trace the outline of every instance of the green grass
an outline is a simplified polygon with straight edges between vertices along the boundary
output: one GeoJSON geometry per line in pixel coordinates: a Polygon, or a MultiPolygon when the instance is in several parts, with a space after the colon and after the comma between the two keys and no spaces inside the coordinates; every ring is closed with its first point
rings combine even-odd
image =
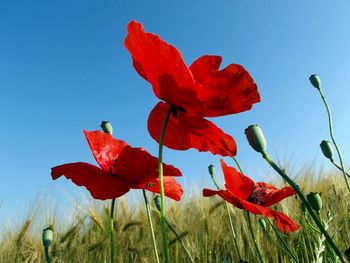
{"type": "MultiPolygon", "coordinates": [[[[232,243],[229,226],[223,201],[218,198],[203,198],[198,194],[188,199],[184,198],[181,202],[169,202],[167,208],[167,218],[181,236],[191,255],[195,258],[195,262],[239,262],[232,243]]],[[[108,240],[109,208],[110,202],[98,203],[92,201],[82,206],[75,205],[74,215],[56,214],[46,221],[55,227],[54,243],[49,247],[53,262],[108,262],[109,255],[108,240]]],[[[321,193],[324,205],[321,215],[336,243],[343,252],[350,246],[349,211],[349,198],[341,176],[339,172],[316,178],[313,172],[307,170],[298,176],[296,180],[305,193],[316,191],[321,193]]],[[[142,201],[142,192],[140,191],[139,205],[129,206],[124,198],[118,200],[116,204],[115,226],[116,262],[155,262],[153,254],[151,237],[144,205],[142,201]]],[[[42,230],[47,226],[40,223],[46,215],[39,213],[39,209],[33,209],[18,227],[13,227],[4,231],[0,239],[0,262],[8,263],[27,262],[44,262],[44,253],[41,241],[42,230]]],[[[300,203],[294,196],[278,204],[275,208],[285,213],[302,225],[302,229],[295,233],[281,235],[300,262],[334,262],[332,254],[322,236],[313,230],[307,225],[300,209],[300,203]]],[[[249,262],[258,262],[244,216],[243,211],[230,206],[238,242],[243,259],[249,262]]],[[[266,262],[292,262],[290,258],[275,246],[257,223],[258,216],[252,215],[253,225],[256,235],[257,241],[266,262]]],[[[181,245],[169,230],[168,233],[170,262],[190,262],[181,245]]],[[[152,211],[158,245],[158,251],[161,251],[161,235],[159,221],[159,213],[154,207],[152,211]]],[[[270,226],[268,229],[273,238],[278,240],[270,226]]]]}

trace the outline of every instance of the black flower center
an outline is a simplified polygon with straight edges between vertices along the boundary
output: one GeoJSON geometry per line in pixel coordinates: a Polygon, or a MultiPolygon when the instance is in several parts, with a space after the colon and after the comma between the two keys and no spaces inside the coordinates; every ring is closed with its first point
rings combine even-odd
{"type": "Polygon", "coordinates": [[[248,202],[249,201],[256,204],[260,205],[264,205],[266,198],[266,188],[264,187],[254,187],[254,188],[251,194],[248,198],[248,202]]]}

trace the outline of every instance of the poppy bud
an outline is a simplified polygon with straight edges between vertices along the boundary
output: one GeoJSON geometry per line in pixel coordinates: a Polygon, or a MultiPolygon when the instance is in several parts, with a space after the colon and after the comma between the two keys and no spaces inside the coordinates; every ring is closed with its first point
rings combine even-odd
{"type": "Polygon", "coordinates": [[[311,83],[315,88],[320,89],[321,87],[321,82],[319,77],[317,76],[319,75],[313,74],[309,77],[309,79],[311,83]]]}
{"type": "Polygon", "coordinates": [[[213,176],[215,175],[215,168],[211,163],[208,167],[209,173],[212,177],[213,176]]]}
{"type": "Polygon", "coordinates": [[[113,129],[111,123],[108,121],[102,121],[102,122],[100,126],[102,128],[103,132],[107,133],[112,135],[113,131],[113,129]]]}
{"type": "Polygon", "coordinates": [[[250,145],[253,149],[262,154],[266,152],[266,141],[262,131],[259,125],[250,125],[249,127],[245,129],[245,134],[250,145]]]}
{"type": "Polygon", "coordinates": [[[317,211],[318,213],[322,208],[322,200],[318,192],[312,192],[307,195],[307,199],[309,203],[313,210],[317,211]]]}
{"type": "Polygon", "coordinates": [[[49,247],[51,244],[53,240],[53,228],[50,226],[46,228],[43,231],[42,236],[42,240],[44,247],[49,247]]]}
{"type": "Polygon", "coordinates": [[[161,201],[159,196],[157,194],[154,198],[154,202],[156,207],[160,212],[161,210],[161,201]]]}
{"type": "Polygon", "coordinates": [[[266,222],[263,218],[259,218],[258,222],[261,228],[265,231],[267,231],[267,226],[266,222]]]}
{"type": "Polygon", "coordinates": [[[332,161],[333,161],[333,149],[331,143],[329,141],[323,140],[320,145],[322,152],[324,156],[332,161]]]}

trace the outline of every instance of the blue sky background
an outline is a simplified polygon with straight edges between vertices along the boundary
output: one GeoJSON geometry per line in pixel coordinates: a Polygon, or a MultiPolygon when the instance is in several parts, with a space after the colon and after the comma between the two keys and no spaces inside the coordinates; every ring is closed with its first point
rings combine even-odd
{"type": "MultiPolygon", "coordinates": [[[[130,56],[123,44],[127,24],[132,18],[142,23],[147,31],[156,33],[181,51],[187,64],[204,54],[215,54],[223,56],[223,67],[232,62],[246,66],[258,85],[262,101],[249,112],[212,119],[220,127],[235,138],[238,144],[238,157],[247,175],[259,180],[268,180],[269,167],[248,145],[244,136],[244,129],[251,124],[261,124],[268,142],[268,149],[273,157],[282,161],[290,161],[297,167],[307,164],[328,167],[328,162],[323,157],[318,146],[322,139],[329,139],[326,112],[317,92],[309,83],[308,78],[311,73],[319,73],[333,113],[335,133],[347,164],[350,156],[349,124],[350,42],[350,1],[207,1],[124,1],[116,0],[94,1],[89,0],[31,1],[12,0],[0,2],[0,119],[2,126],[0,130],[0,217],[13,218],[39,194],[62,203],[68,202],[65,193],[71,194],[78,188],[67,180],[63,179],[53,182],[50,176],[50,168],[59,164],[78,161],[95,163],[82,133],[82,129],[97,130],[102,120],[110,120],[114,126],[115,136],[126,141],[133,146],[144,146],[152,155],[157,155],[157,145],[149,136],[146,128],[147,116],[158,100],[149,85],[133,69],[130,56]]],[[[166,149],[164,157],[165,161],[179,167],[184,175],[181,181],[189,193],[193,187],[212,186],[207,175],[207,166],[212,162],[219,170],[219,157],[195,151],[178,152],[166,149]]]]}

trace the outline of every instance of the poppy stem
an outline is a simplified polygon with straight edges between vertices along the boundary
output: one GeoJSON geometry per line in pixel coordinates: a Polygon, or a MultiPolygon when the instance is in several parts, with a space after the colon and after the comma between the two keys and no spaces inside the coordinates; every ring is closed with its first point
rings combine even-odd
{"type": "MultiPolygon", "coordinates": [[[[232,239],[235,246],[236,251],[240,261],[241,260],[242,260],[238,245],[237,243],[235,230],[234,230],[232,217],[230,211],[229,206],[226,200],[225,202],[224,200],[226,212],[229,220],[229,222],[231,233],[232,239]]],[[[216,181],[214,175],[215,177],[215,172],[213,169],[211,173],[210,173],[212,180],[214,183],[218,191],[222,190],[221,189],[216,181]]]]}
{"type": "Polygon", "coordinates": [[[113,220],[114,212],[115,203],[116,199],[114,198],[113,198],[111,203],[110,220],[110,254],[110,262],[113,263],[114,263],[115,250],[114,237],[114,218],[113,220]]]}
{"type": "Polygon", "coordinates": [[[142,189],[143,193],[143,195],[145,203],[147,214],[148,219],[151,231],[152,240],[153,244],[153,249],[156,260],[157,263],[161,263],[160,262],[158,254],[157,247],[154,230],[151,215],[150,210],[150,206],[147,198],[146,193],[144,189],[142,189]]]}
{"type": "Polygon", "coordinates": [[[270,219],[267,220],[268,222],[271,226],[276,234],[278,238],[285,248],[284,251],[292,258],[295,263],[299,262],[298,261],[291,251],[290,250],[285,241],[282,237],[280,233],[273,224],[270,220],[270,219]]]}
{"type": "Polygon", "coordinates": [[[340,165],[341,169],[347,188],[350,194],[350,187],[349,183],[345,169],[341,153],[340,154],[340,150],[337,144],[334,136],[332,122],[332,118],[331,114],[330,109],[327,102],[322,90],[320,86],[319,88],[316,89],[318,90],[326,108],[328,116],[329,127],[330,135],[332,139],[332,141],[335,147],[340,161],[340,165]]]}
{"type": "Polygon", "coordinates": [[[346,262],[343,257],[343,256],[331,237],[325,229],[323,225],[309,204],[303,192],[301,191],[299,186],[283,171],[274,163],[270,157],[267,152],[262,152],[262,156],[271,166],[276,172],[280,174],[283,179],[294,189],[303,203],[316,224],[319,229],[325,237],[330,245],[331,247],[339,258],[341,262],[345,263],[346,262]]]}
{"type": "Polygon", "coordinates": [[[49,254],[49,247],[47,246],[45,246],[44,250],[46,262],[49,263],[51,263],[51,260],[49,254]]]}
{"type": "MultiPolygon", "coordinates": [[[[331,162],[335,167],[341,171],[342,171],[342,168],[334,161],[336,160],[331,160],[331,162]]],[[[347,177],[349,177],[350,179],[350,174],[348,173],[346,173],[347,177]]]]}
{"type": "Polygon", "coordinates": [[[170,117],[171,111],[172,113],[174,107],[170,106],[166,113],[161,132],[159,140],[158,162],[159,180],[160,195],[161,203],[160,219],[161,223],[162,236],[163,258],[165,263],[169,263],[169,259],[167,247],[166,227],[165,216],[165,205],[164,192],[163,171],[162,154],[163,156],[163,145],[166,129],[170,117]]]}
{"type": "MultiPolygon", "coordinates": [[[[254,245],[256,252],[258,255],[260,262],[263,262],[262,256],[257,243],[255,235],[253,230],[252,225],[251,219],[249,211],[245,211],[246,217],[247,222],[249,227],[250,233],[252,237],[254,245]]],[[[242,173],[243,175],[243,170],[242,170],[240,165],[237,159],[233,156],[232,158],[236,164],[241,174],[242,173]]]]}

